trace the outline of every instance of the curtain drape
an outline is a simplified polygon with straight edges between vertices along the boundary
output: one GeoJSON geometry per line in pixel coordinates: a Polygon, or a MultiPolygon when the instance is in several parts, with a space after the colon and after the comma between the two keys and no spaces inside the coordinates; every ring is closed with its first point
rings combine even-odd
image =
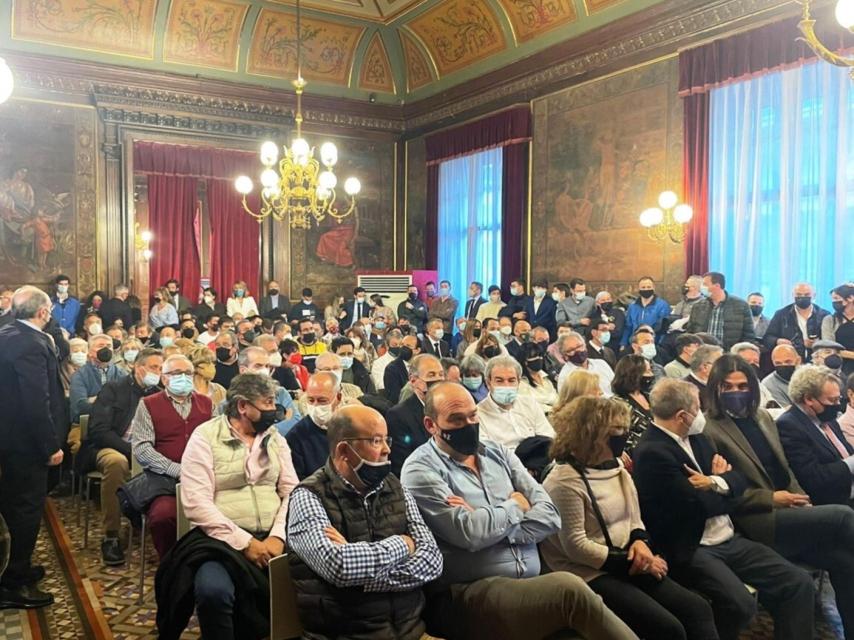
{"type": "Polygon", "coordinates": [[[460,291],[472,281],[478,281],[486,285],[500,281],[502,269],[502,178],[503,156],[501,148],[497,148],[464,156],[441,163],[439,171],[439,229],[438,268],[441,278],[448,280],[460,291]]]}
{"type": "Polygon", "coordinates": [[[260,166],[257,153],[219,148],[171,144],[143,141],[135,141],[133,146],[134,154],[134,171],[140,173],[183,176],[189,177],[227,179],[232,180],[240,175],[257,175],[260,166]]]}
{"type": "Polygon", "coordinates": [[[684,116],[683,139],[683,200],[693,208],[693,218],[688,226],[685,240],[686,260],[686,277],[695,274],[703,274],[707,272],[709,263],[708,252],[708,173],[709,151],[709,93],[700,93],[687,96],[683,101],[684,116]]]}
{"type": "MultiPolygon", "coordinates": [[[[254,290],[259,281],[260,259],[259,245],[260,225],[243,210],[241,196],[235,189],[232,182],[223,180],[209,180],[207,186],[208,208],[211,225],[211,283],[222,301],[230,295],[233,283],[245,280],[252,295],[258,295],[254,290]]],[[[247,197],[250,208],[257,211],[259,206],[258,197],[247,197]]]]}
{"type": "Polygon", "coordinates": [[[502,204],[502,229],[507,231],[502,233],[501,276],[499,283],[503,291],[509,291],[511,281],[523,276],[524,265],[523,260],[524,225],[528,202],[529,142],[508,145],[503,147],[502,204]]]}
{"type": "Polygon", "coordinates": [[[171,277],[179,280],[186,295],[193,301],[199,289],[200,275],[199,248],[196,243],[194,224],[197,208],[197,180],[193,178],[152,174],[148,176],[149,225],[153,234],[152,247],[153,256],[149,263],[149,280],[151,290],[162,285],[171,277]]]}
{"type": "Polygon", "coordinates": [[[848,239],[854,226],[854,91],[847,70],[820,62],[716,88],[711,93],[709,176],[709,267],[727,273],[732,282],[728,288],[745,294],[756,289],[765,295],[767,308],[775,309],[791,301],[792,286],[801,280],[815,285],[820,306],[829,307],[829,289],[849,279],[854,265],[848,239]]]}

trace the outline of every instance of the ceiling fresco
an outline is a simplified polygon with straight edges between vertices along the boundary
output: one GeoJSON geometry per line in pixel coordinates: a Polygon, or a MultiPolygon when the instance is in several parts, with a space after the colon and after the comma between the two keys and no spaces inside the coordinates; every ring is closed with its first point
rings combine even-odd
{"type": "MultiPolygon", "coordinates": [[[[310,83],[308,92],[364,99],[373,93],[379,101],[396,103],[426,97],[654,5],[665,0],[302,0],[302,71],[310,83]]],[[[34,52],[134,67],[287,88],[296,74],[295,0],[6,0],[0,3],[0,29],[0,49],[34,52]]]]}

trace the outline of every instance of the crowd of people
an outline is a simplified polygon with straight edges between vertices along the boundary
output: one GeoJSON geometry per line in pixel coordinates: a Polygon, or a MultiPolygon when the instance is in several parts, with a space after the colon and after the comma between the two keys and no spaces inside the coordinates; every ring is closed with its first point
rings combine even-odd
{"type": "Polygon", "coordinates": [[[212,287],[187,299],[174,279],[154,291],[147,316],[125,285],[77,299],[63,274],[49,292],[30,286],[0,292],[0,509],[11,538],[9,564],[0,581],[0,608],[51,605],[53,596],[38,587],[45,572],[32,558],[47,491],[62,491],[68,476],[99,470],[104,564],[123,565],[122,517],[146,516],[160,562],[155,581],[159,636],[178,639],[195,609],[204,639],[264,637],[269,634],[269,561],[287,552],[302,626],[311,638],[547,638],[572,630],[584,638],[734,640],[756,615],[756,599],[774,617],[775,639],[814,638],[813,571],[828,571],[846,638],[854,637],[854,283],[843,284],[831,291],[832,311],[817,306],[813,286],[798,283],[790,304],[766,316],[761,292],[740,298],[728,292],[723,273],[687,277],[681,298],[673,306],[656,292],[654,279],[643,276],[631,296],[591,291],[580,277],[563,283],[513,281],[508,294],[472,281],[461,304],[447,281],[411,287],[397,309],[360,287],[321,306],[307,287],[294,304],[273,280],[256,303],[246,282],[236,282],[224,303],[212,287]],[[177,537],[177,491],[192,531],[177,537]]]}

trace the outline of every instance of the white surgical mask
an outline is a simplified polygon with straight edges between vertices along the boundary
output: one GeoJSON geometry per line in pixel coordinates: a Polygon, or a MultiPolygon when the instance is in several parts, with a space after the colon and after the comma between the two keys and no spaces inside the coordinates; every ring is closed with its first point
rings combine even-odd
{"type": "Polygon", "coordinates": [[[697,435],[702,434],[706,425],[706,420],[701,410],[694,418],[692,422],[687,433],[688,436],[697,435]]]}
{"type": "Polygon", "coordinates": [[[66,294],[68,291],[68,285],[57,285],[57,292],[60,294],[66,294]]]}
{"type": "Polygon", "coordinates": [[[641,346],[641,355],[645,358],[649,360],[654,359],[657,354],[657,350],[654,343],[650,343],[641,346]]]}
{"type": "Polygon", "coordinates": [[[444,333],[443,329],[435,329],[431,334],[434,339],[438,341],[442,339],[444,335],[444,333]]]}
{"type": "Polygon", "coordinates": [[[599,339],[600,343],[604,345],[610,342],[611,338],[611,336],[610,332],[600,332],[599,339]]]}
{"type": "Polygon", "coordinates": [[[275,367],[280,367],[283,361],[282,356],[278,351],[273,353],[269,354],[269,364],[275,367]]]}
{"type": "Polygon", "coordinates": [[[342,366],[344,370],[349,370],[352,366],[354,360],[352,356],[341,356],[342,366]]]}
{"type": "Polygon", "coordinates": [[[334,412],[331,405],[310,405],[308,412],[310,417],[315,424],[322,429],[326,431],[326,425],[331,418],[334,412]]]}
{"type": "Polygon", "coordinates": [[[151,372],[146,372],[143,379],[143,387],[147,388],[156,386],[160,382],[160,377],[158,374],[151,372]]]}
{"type": "Polygon", "coordinates": [[[126,362],[131,363],[135,361],[138,354],[138,350],[129,350],[124,352],[123,356],[126,362]]]}
{"type": "Polygon", "coordinates": [[[583,301],[586,296],[586,292],[582,292],[578,293],[575,293],[575,298],[578,302],[583,301]]]}
{"type": "Polygon", "coordinates": [[[70,354],[70,359],[73,365],[79,367],[85,365],[87,361],[87,354],[84,352],[75,352],[70,354]]]}
{"type": "Polygon", "coordinates": [[[551,295],[552,299],[556,302],[560,302],[560,296],[557,292],[553,292],[551,295]]]}
{"type": "Polygon", "coordinates": [[[512,327],[510,326],[504,326],[499,329],[500,333],[504,335],[505,336],[510,336],[512,333],[512,327]]]}
{"type": "Polygon", "coordinates": [[[545,289],[538,288],[534,288],[534,295],[537,299],[541,299],[544,297],[545,293],[545,289]]]}
{"type": "Polygon", "coordinates": [[[87,331],[90,336],[98,335],[103,333],[103,328],[101,324],[97,323],[91,323],[87,331]]]}

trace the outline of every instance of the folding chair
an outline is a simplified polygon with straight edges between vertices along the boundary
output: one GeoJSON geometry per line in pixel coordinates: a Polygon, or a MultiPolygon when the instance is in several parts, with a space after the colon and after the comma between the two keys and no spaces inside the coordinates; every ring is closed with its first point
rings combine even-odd
{"type": "Polygon", "coordinates": [[[299,617],[295,588],[290,574],[288,557],[287,553],[272,559],[268,565],[270,589],[270,640],[287,640],[301,637],[303,630],[299,617]]]}

